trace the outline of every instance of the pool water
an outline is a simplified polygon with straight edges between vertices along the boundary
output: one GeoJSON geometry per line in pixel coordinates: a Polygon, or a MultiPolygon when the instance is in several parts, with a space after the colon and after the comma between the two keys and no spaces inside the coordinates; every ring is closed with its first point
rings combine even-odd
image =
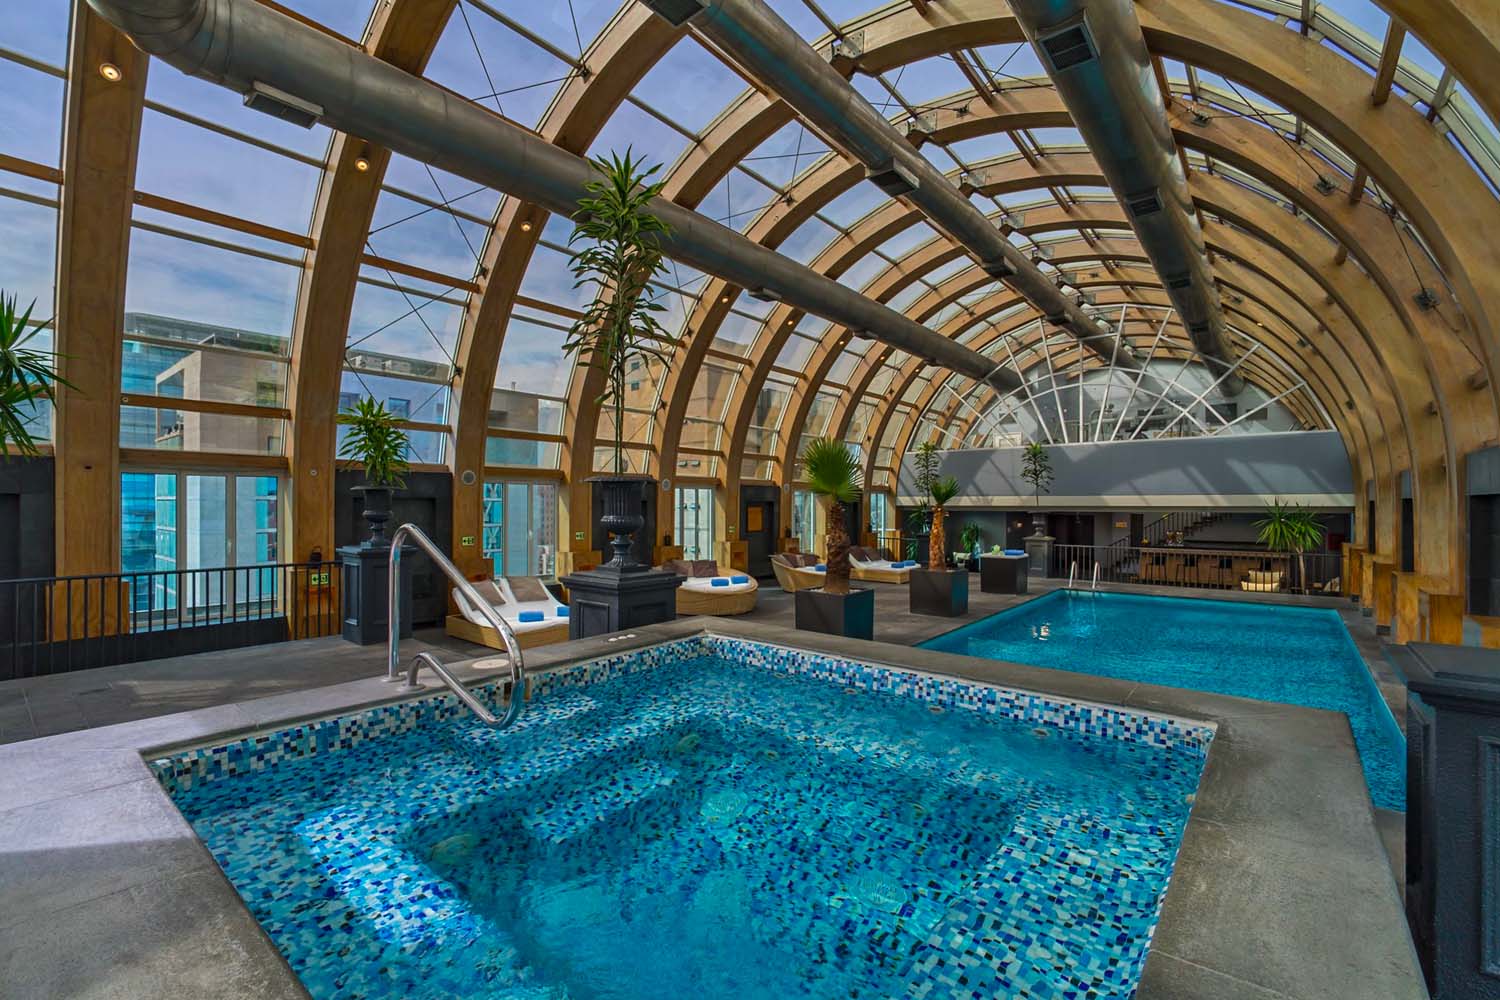
{"type": "Polygon", "coordinates": [[[1203,763],[1204,748],[1103,737],[741,663],[711,652],[575,686],[544,690],[511,731],[486,730],[464,714],[172,793],[256,917],[317,1000],[370,997],[619,1000],[661,998],[1129,997],[1134,993],[1203,763]]]}
{"type": "Polygon", "coordinates": [[[1348,715],[1372,800],[1380,808],[1405,810],[1405,740],[1335,610],[1225,601],[1061,590],[1025,603],[922,644],[931,649],[1161,685],[1332,710],[1348,715]]]}

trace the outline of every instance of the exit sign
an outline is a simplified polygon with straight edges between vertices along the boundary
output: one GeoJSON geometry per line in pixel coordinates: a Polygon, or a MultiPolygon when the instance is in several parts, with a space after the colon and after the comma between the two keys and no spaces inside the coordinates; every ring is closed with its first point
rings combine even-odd
{"type": "Polygon", "coordinates": [[[466,547],[473,547],[476,543],[476,536],[468,535],[461,537],[460,544],[466,547]]]}

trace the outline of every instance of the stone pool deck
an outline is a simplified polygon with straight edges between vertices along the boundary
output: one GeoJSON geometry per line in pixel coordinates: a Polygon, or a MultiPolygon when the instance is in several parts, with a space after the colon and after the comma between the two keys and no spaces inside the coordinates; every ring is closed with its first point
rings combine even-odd
{"type": "MultiPolygon", "coordinates": [[[[613,642],[603,638],[528,651],[528,668],[536,671],[704,631],[813,649],[854,659],[1213,723],[1217,729],[1138,995],[1141,1000],[1310,1000],[1426,997],[1395,885],[1386,861],[1347,720],[1336,714],[876,643],[791,632],[784,625],[721,619],[691,619],[640,629],[613,642]]],[[[0,746],[0,982],[15,1000],[110,997],[299,998],[307,995],[188,825],[148,772],[142,755],[208,743],[403,699],[392,685],[370,677],[0,746]]],[[[479,659],[454,670],[465,681],[497,678],[504,672],[479,659]]]]}

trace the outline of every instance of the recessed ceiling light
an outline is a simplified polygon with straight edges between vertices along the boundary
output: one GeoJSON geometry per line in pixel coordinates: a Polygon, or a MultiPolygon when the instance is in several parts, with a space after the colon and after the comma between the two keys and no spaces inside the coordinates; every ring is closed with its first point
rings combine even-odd
{"type": "Polygon", "coordinates": [[[355,169],[362,173],[367,172],[370,168],[370,161],[365,155],[359,155],[354,162],[355,169]]]}
{"type": "Polygon", "coordinates": [[[119,82],[122,78],[123,74],[119,67],[111,63],[105,62],[100,65],[99,70],[101,76],[108,82],[119,82]]]}
{"type": "Polygon", "coordinates": [[[528,220],[521,222],[520,226],[521,232],[530,232],[532,228],[532,223],[528,220]]]}

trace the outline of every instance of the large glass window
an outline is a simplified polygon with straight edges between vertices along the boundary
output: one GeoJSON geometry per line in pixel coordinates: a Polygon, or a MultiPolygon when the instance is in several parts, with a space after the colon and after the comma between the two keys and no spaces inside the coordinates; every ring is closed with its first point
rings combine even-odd
{"type": "Polygon", "coordinates": [[[688,559],[715,559],[713,534],[714,518],[714,492],[712,488],[702,487],[678,487],[675,491],[675,540],[683,549],[684,557],[688,559]]]}
{"type": "Polygon", "coordinates": [[[483,488],[482,555],[491,562],[493,576],[552,576],[555,572],[558,494],[554,483],[487,481],[483,488]]]}
{"type": "Polygon", "coordinates": [[[801,551],[805,553],[814,553],[819,551],[815,535],[816,513],[816,496],[808,490],[796,490],[793,495],[792,518],[792,533],[799,541],[801,551]]]}
{"type": "Polygon", "coordinates": [[[121,571],[142,576],[130,579],[132,607],[136,614],[217,615],[223,611],[243,618],[247,607],[255,605],[274,613],[276,573],[246,572],[244,568],[273,565],[279,558],[279,480],[274,476],[173,472],[128,472],[121,474],[121,571]]]}

